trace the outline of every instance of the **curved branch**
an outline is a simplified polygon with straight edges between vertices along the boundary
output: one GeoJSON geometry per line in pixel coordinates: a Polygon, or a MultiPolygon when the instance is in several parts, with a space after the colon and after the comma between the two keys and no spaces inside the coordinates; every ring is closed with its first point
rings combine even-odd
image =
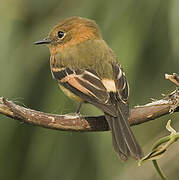
{"type": "MultiPolygon", "coordinates": [[[[0,100],[0,113],[16,120],[29,124],[31,124],[47,128],[68,131],[81,131],[85,132],[90,131],[105,131],[109,130],[108,124],[104,116],[90,117],[86,117],[79,115],[63,115],[51,114],[37,111],[27,108],[18,105],[2,97],[0,100]]],[[[179,91],[178,89],[168,95],[164,98],[145,105],[136,107],[131,110],[131,114],[129,120],[130,125],[136,125],[153,120],[157,118],[173,112],[179,112],[179,91]]],[[[170,75],[170,80],[172,75],[170,75]]]]}

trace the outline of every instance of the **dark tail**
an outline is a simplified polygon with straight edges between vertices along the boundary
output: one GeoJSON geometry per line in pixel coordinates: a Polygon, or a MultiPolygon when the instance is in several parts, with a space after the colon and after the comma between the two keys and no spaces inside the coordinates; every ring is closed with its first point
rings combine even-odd
{"type": "Polygon", "coordinates": [[[124,160],[124,161],[128,159],[128,157],[131,157],[138,160],[139,159],[143,156],[142,150],[141,149],[136,139],[129,126],[129,124],[128,122],[121,111],[120,107],[117,108],[118,113],[118,117],[114,117],[105,113],[105,116],[111,129],[112,133],[112,138],[114,149],[122,160],[124,160]]]}

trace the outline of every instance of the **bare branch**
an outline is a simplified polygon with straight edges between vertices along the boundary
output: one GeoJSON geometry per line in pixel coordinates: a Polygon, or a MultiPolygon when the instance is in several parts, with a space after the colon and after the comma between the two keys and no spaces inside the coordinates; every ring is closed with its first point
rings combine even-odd
{"type": "MultiPolygon", "coordinates": [[[[47,128],[68,131],[81,131],[85,132],[90,131],[105,131],[109,130],[108,124],[104,116],[90,117],[86,117],[79,115],[63,115],[51,114],[37,111],[17,105],[11,101],[9,101],[5,98],[0,98],[0,113],[16,120],[29,124],[31,124],[47,128]]],[[[167,114],[175,112],[179,112],[179,90],[175,90],[175,91],[171,93],[164,98],[145,105],[136,107],[131,110],[131,115],[129,119],[130,126],[137,125],[158,118],[167,114]]]]}

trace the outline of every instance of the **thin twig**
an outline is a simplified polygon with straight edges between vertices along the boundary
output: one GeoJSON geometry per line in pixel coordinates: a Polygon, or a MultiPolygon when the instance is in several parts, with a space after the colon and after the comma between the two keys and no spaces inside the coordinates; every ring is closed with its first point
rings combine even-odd
{"type": "Polygon", "coordinates": [[[140,160],[138,163],[139,167],[143,162],[149,161],[147,160],[152,160],[154,166],[157,172],[161,178],[162,180],[166,180],[166,178],[162,170],[159,166],[157,160],[161,158],[172,144],[179,140],[179,134],[175,129],[171,127],[171,121],[170,119],[167,123],[166,128],[170,133],[170,135],[160,138],[157,142],[156,141],[152,148],[152,151],[141,159],[140,160]]]}
{"type": "Polygon", "coordinates": [[[166,178],[163,173],[159,166],[158,165],[157,161],[155,160],[152,161],[155,168],[162,180],[166,180],[166,178]]]}

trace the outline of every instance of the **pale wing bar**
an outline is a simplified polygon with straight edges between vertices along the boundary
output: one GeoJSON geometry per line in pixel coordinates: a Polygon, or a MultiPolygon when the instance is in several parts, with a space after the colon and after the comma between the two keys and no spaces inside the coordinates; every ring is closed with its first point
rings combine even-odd
{"type": "Polygon", "coordinates": [[[129,87],[128,82],[126,78],[125,73],[123,71],[121,66],[119,65],[121,64],[115,63],[112,64],[113,70],[113,71],[115,82],[116,87],[118,94],[119,97],[122,102],[125,103],[128,101],[129,93],[129,87]]]}

